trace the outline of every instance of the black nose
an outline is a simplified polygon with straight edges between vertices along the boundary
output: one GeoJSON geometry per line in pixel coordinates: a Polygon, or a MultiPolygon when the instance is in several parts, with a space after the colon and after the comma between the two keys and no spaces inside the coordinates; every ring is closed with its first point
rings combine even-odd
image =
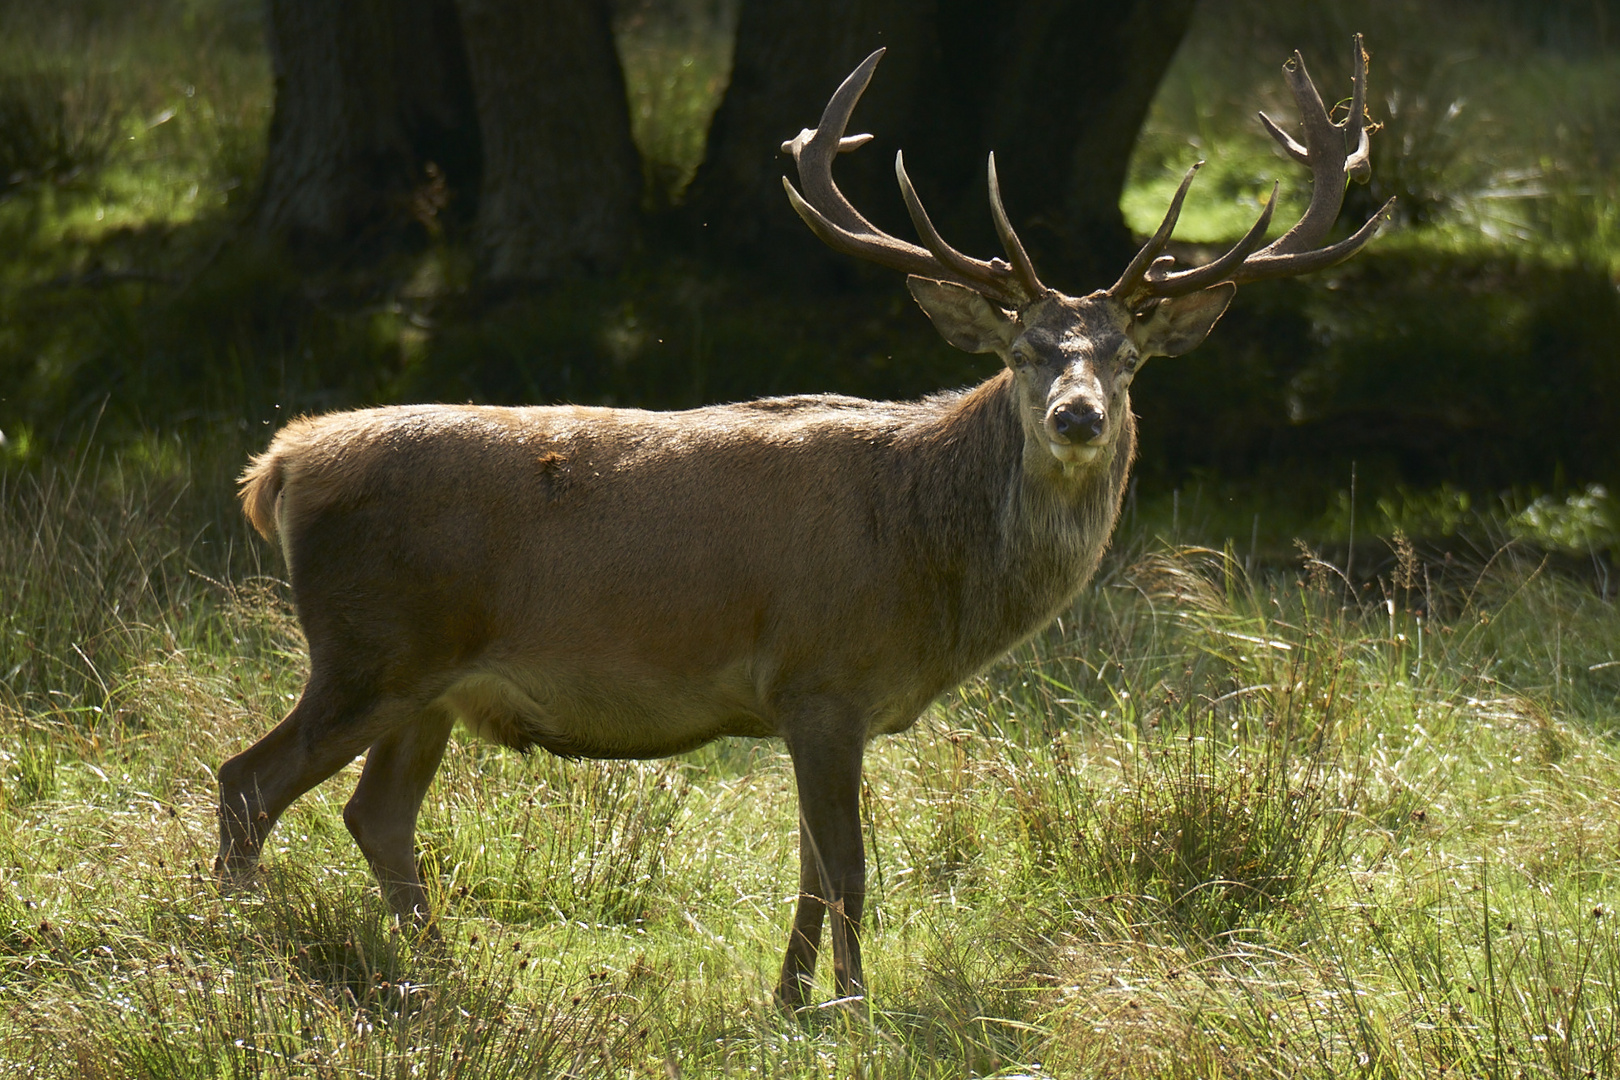
{"type": "Polygon", "coordinates": [[[1105,419],[1102,413],[1093,409],[1062,406],[1053,415],[1054,429],[1059,437],[1070,442],[1088,442],[1102,437],[1105,426],[1105,419]]]}

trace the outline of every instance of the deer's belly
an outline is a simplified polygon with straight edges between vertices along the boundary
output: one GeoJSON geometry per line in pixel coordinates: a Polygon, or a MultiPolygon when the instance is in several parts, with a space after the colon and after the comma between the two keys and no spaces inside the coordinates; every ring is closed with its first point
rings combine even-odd
{"type": "Polygon", "coordinates": [[[722,735],[767,736],[776,734],[754,707],[752,686],[741,668],[709,678],[695,679],[665,676],[594,678],[574,672],[548,671],[480,671],[460,678],[440,699],[470,730],[494,742],[522,750],[539,747],[564,757],[609,758],[655,758],[687,751],[722,735]]]}

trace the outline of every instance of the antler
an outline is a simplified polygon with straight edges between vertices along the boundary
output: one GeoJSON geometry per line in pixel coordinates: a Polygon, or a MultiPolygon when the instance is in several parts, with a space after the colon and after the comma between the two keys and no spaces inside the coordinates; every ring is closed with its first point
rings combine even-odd
{"type": "Polygon", "coordinates": [[[903,156],[897,151],[895,165],[897,178],[912,221],[926,248],[886,234],[866,220],[844,197],[830,175],[835,154],[853,151],[872,139],[871,135],[844,136],[848,121],[885,50],[880,48],[867,57],[842,83],[827,104],[817,129],[803,129],[797,137],[782,144],[782,151],[794,156],[804,196],[784,176],[783,185],[794,209],[816,235],[833,249],[911,274],[960,284],[1002,304],[1016,308],[1048,292],[1038,277],[1002,206],[993,153],[987,164],[992,217],[1008,259],[981,260],[963,254],[944,241],[931,222],[904,169],[903,156]]]}
{"type": "Polygon", "coordinates": [[[1301,113],[1307,145],[1303,147],[1262,112],[1261,123],[1293,159],[1312,168],[1312,200],[1304,215],[1280,238],[1259,250],[1275,206],[1277,187],[1249,232],[1230,251],[1204,266],[1174,272],[1174,257],[1160,254],[1171,237],[1184,197],[1201,162],[1187,173],[1159,229],[1140,250],[1108,293],[1132,303],[1155,297],[1176,297],[1226,282],[1240,283],[1300,274],[1332,266],[1352,256],[1370,240],[1396,200],[1392,198],[1352,236],[1328,247],[1316,247],[1332,227],[1342,206],[1347,177],[1364,180],[1369,172],[1369,127],[1365,119],[1366,54],[1359,33],[1353,38],[1353,92],[1349,116],[1341,123],[1333,124],[1297,50],[1282,70],[1301,113]],[[1355,149],[1349,149],[1347,135],[1355,133],[1355,149]]]}

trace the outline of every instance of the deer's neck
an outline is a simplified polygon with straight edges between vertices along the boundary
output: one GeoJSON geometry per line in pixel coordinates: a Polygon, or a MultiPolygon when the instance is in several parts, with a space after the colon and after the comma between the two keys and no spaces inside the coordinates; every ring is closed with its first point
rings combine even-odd
{"type": "Polygon", "coordinates": [[[1134,427],[1127,404],[1117,441],[1091,465],[1066,472],[1042,446],[1028,446],[1011,373],[1005,372],[947,403],[926,432],[920,432],[919,472],[913,485],[914,509],[924,524],[920,541],[932,548],[945,635],[965,673],[983,666],[1041,628],[1070,604],[1095,570],[1115,525],[1134,448],[1134,427]]]}

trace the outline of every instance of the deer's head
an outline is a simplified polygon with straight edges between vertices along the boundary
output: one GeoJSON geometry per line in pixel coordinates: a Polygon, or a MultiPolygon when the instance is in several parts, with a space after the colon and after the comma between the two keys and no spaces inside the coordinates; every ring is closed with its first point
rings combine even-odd
{"type": "Polygon", "coordinates": [[[1028,447],[1042,447],[1067,473],[1105,460],[1126,422],[1130,382],[1149,356],[1179,356],[1200,344],[1227,308],[1239,283],[1323,269],[1349,258],[1373,236],[1389,203],[1345,241],[1319,248],[1340,210],[1347,176],[1364,179],[1368,170],[1368,130],[1364,117],[1366,57],[1359,34],[1354,41],[1354,86],[1350,111],[1342,123],[1332,123],[1297,51],[1283,71],[1303,117],[1306,146],[1302,146],[1262,113],[1262,123],[1290,156],[1313,169],[1313,200],[1302,218],[1278,239],[1263,247],[1277,188],[1246,235],[1226,253],[1205,265],[1176,271],[1173,257],[1163,254],[1198,165],[1186,174],[1160,226],[1111,287],[1077,298],[1042,285],[1003,208],[993,153],[988,164],[990,207],[1006,256],[982,260],[961,253],[943,240],[927,216],[897,152],[895,174],[922,247],[879,231],[846,200],[830,176],[834,156],[863,146],[871,135],[844,136],[848,120],[884,52],[876,50],[837,88],[816,130],[807,129],[782,146],[796,161],[804,194],[783,178],[790,202],[811,229],[832,248],[906,272],[913,295],[948,343],[971,353],[996,353],[1013,374],[1028,447]]]}

